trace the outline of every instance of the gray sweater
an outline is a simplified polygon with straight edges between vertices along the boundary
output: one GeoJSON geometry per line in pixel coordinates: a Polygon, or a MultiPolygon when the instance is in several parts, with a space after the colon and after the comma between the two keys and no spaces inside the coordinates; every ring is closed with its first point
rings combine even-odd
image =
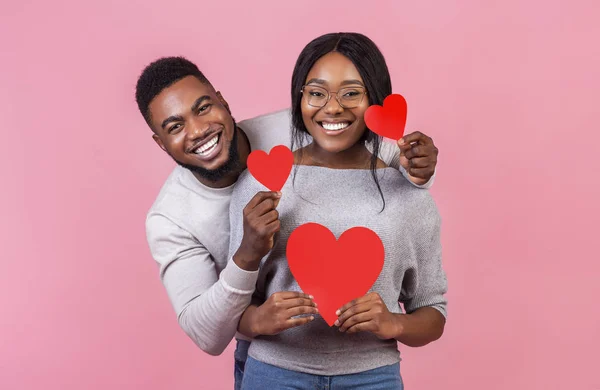
{"type": "MultiPolygon", "coordinates": [[[[285,254],[287,239],[293,230],[300,225],[309,222],[319,223],[327,227],[338,237],[346,230],[355,226],[365,226],[376,232],[384,243],[385,259],[383,270],[370,291],[378,292],[391,312],[402,313],[400,302],[408,313],[427,306],[438,309],[445,317],[447,281],[441,264],[440,216],[429,192],[411,185],[396,169],[386,168],[377,170],[386,203],[385,210],[380,214],[382,202],[369,170],[334,169],[298,165],[294,185],[292,174],[282,190],[282,196],[278,209],[282,226],[273,249],[262,261],[253,302],[260,304],[277,291],[301,291],[289,270],[285,254]]],[[[284,331],[276,336],[260,336],[252,341],[249,352],[250,356],[260,361],[283,368],[318,375],[340,375],[360,372],[399,362],[399,353],[396,340],[380,340],[371,333],[363,333],[350,335],[339,332],[336,327],[331,327],[318,315],[312,323],[284,331]]],[[[266,189],[246,171],[240,178],[233,192],[230,207],[230,256],[238,248],[243,235],[242,210],[255,193],[266,189]]]]}

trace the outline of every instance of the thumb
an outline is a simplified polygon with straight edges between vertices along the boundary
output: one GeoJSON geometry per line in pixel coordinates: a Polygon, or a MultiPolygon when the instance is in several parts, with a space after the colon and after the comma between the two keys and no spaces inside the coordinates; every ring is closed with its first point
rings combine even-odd
{"type": "Polygon", "coordinates": [[[274,200],[274,208],[276,209],[279,204],[282,195],[281,191],[277,191],[276,194],[277,194],[274,200]]]}

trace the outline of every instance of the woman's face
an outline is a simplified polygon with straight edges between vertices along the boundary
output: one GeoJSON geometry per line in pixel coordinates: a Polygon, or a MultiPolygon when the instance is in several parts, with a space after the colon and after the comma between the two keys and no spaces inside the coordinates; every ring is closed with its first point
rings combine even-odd
{"type": "Polygon", "coordinates": [[[306,79],[301,104],[301,108],[304,124],[318,146],[331,153],[335,153],[349,149],[357,143],[365,131],[364,114],[369,105],[363,80],[353,63],[345,56],[337,52],[331,52],[320,58],[314,65],[309,72],[306,79]],[[330,97],[327,101],[328,93],[330,97]]]}

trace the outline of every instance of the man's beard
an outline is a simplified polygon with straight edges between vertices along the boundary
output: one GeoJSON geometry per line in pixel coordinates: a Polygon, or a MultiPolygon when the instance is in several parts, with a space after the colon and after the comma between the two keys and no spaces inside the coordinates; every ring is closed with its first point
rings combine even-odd
{"type": "Polygon", "coordinates": [[[228,151],[228,160],[221,166],[213,170],[206,169],[201,167],[186,164],[174,159],[177,164],[197,174],[208,181],[215,182],[219,181],[228,175],[239,170],[241,167],[237,145],[238,135],[238,131],[234,119],[233,124],[234,133],[228,151]]]}

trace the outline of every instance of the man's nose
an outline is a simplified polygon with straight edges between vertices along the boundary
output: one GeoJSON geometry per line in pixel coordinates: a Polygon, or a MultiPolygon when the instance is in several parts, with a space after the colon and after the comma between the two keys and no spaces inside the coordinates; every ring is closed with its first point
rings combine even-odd
{"type": "Polygon", "coordinates": [[[190,140],[202,139],[206,136],[210,129],[210,123],[205,121],[195,120],[196,121],[191,121],[187,135],[190,140]]]}

